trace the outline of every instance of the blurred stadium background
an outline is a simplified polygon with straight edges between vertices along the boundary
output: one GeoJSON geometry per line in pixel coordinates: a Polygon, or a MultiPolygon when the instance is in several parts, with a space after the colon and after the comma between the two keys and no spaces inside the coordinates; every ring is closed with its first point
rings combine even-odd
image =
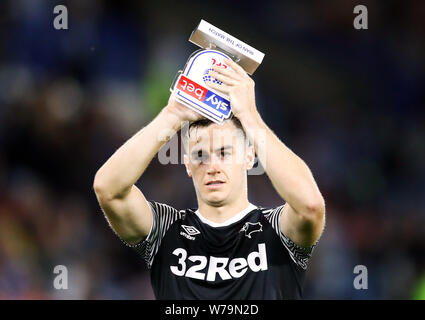
{"type": "MultiPolygon", "coordinates": [[[[402,1],[250,1],[180,2],[142,1],[68,1],[14,0],[0,3],[0,299],[153,299],[148,272],[143,261],[130,249],[124,246],[108,226],[97,204],[92,187],[95,172],[122,143],[151,120],[166,103],[175,73],[197,47],[188,42],[189,35],[202,18],[266,53],[266,57],[254,76],[258,107],[265,120],[284,142],[306,161],[312,170],[327,203],[327,228],[312,258],[305,288],[305,297],[311,299],[412,299],[425,297],[425,2],[420,0],[402,1]],[[353,7],[358,4],[368,5],[369,29],[361,32],[353,29],[353,7]],[[64,264],[69,270],[69,290],[53,290],[53,267],[64,264]],[[69,30],[53,29],[53,7],[58,4],[66,5],[69,13],[69,30]],[[368,268],[369,290],[354,290],[354,265],[364,265],[368,268]]],[[[139,185],[148,198],[170,204],[178,208],[196,207],[195,192],[181,165],[162,166],[155,158],[139,185]]],[[[276,206],[282,203],[264,174],[249,177],[250,201],[262,206],[276,206]]]]}

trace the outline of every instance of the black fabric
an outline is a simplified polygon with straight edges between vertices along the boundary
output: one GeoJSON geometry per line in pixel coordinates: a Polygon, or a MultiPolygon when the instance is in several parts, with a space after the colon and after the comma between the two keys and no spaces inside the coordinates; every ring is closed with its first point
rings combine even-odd
{"type": "Polygon", "coordinates": [[[299,247],[281,233],[279,225],[280,217],[283,206],[276,208],[257,208],[251,211],[240,220],[226,226],[214,227],[202,222],[195,213],[195,209],[177,210],[167,205],[149,201],[155,221],[148,238],[135,248],[144,258],[150,268],[152,286],[157,299],[224,299],[228,300],[267,299],[302,299],[302,288],[308,260],[314,247],[308,248],[299,247]]]}

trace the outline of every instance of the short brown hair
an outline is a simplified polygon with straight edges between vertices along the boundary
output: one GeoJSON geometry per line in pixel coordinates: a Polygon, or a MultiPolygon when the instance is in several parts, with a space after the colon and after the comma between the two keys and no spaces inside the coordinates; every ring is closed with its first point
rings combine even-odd
{"type": "MultiPolygon", "coordinates": [[[[202,119],[189,123],[188,134],[190,137],[190,132],[191,128],[202,127],[207,127],[215,122],[208,119],[204,118],[202,118],[202,119]]],[[[240,121],[237,117],[233,116],[229,119],[224,121],[232,121],[235,126],[243,131],[245,138],[246,136],[246,134],[242,125],[240,121]]]]}
{"type": "MultiPolygon", "coordinates": [[[[190,136],[190,130],[193,128],[203,127],[207,127],[212,124],[214,124],[214,122],[206,118],[202,118],[202,119],[194,121],[189,123],[189,124],[185,129],[187,130],[182,130],[181,135],[183,141],[185,146],[190,136]],[[185,134],[182,132],[186,131],[185,134]]],[[[232,115],[229,119],[223,120],[226,121],[230,121],[234,124],[236,128],[242,130],[244,138],[245,140],[247,137],[246,133],[239,119],[236,117],[232,115]]],[[[186,146],[185,149],[187,150],[186,146]]]]}

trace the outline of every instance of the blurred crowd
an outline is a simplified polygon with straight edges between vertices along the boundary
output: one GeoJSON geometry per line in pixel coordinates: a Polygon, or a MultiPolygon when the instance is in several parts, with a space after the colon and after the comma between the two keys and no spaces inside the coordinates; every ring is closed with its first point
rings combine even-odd
{"type": "MultiPolygon", "coordinates": [[[[309,165],[326,201],[326,229],[313,255],[306,281],[305,297],[311,299],[425,299],[425,100],[425,2],[419,0],[403,1],[363,1],[369,12],[369,29],[358,31],[352,27],[354,1],[269,1],[195,2],[185,4],[130,1],[48,1],[14,0],[0,3],[0,299],[154,299],[148,271],[143,260],[121,242],[108,225],[97,203],[92,187],[95,172],[121,144],[150,121],[167,102],[171,81],[196,47],[187,41],[192,30],[204,19],[264,52],[265,58],[253,77],[256,82],[257,106],[266,122],[286,144],[309,165]],[[69,30],[55,30],[53,9],[56,4],[67,5],[69,30]],[[353,286],[355,265],[365,265],[368,271],[368,290],[356,290],[353,286]],[[68,268],[69,290],[56,290],[53,285],[57,264],[68,268]]],[[[164,166],[154,159],[138,185],[148,199],[166,203],[180,209],[197,206],[194,189],[181,164],[164,166]]],[[[271,207],[282,203],[266,175],[249,177],[249,200],[254,204],[271,207]]]]}

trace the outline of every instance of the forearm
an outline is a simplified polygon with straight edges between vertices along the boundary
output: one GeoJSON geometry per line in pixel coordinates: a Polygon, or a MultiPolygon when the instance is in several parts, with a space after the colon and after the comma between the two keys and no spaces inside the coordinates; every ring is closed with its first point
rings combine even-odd
{"type": "Polygon", "coordinates": [[[258,112],[254,112],[240,119],[243,126],[250,140],[254,145],[257,155],[278,194],[298,212],[307,212],[313,210],[322,205],[323,199],[311,172],[305,162],[293,152],[283,143],[279,139],[264,122],[258,112]]]}
{"type": "Polygon", "coordinates": [[[122,197],[126,195],[144,172],[163,144],[165,144],[180,127],[180,120],[174,115],[169,113],[165,107],[149,124],[138,132],[116,151],[98,171],[95,178],[95,191],[103,193],[104,197],[112,199],[122,197]]]}

